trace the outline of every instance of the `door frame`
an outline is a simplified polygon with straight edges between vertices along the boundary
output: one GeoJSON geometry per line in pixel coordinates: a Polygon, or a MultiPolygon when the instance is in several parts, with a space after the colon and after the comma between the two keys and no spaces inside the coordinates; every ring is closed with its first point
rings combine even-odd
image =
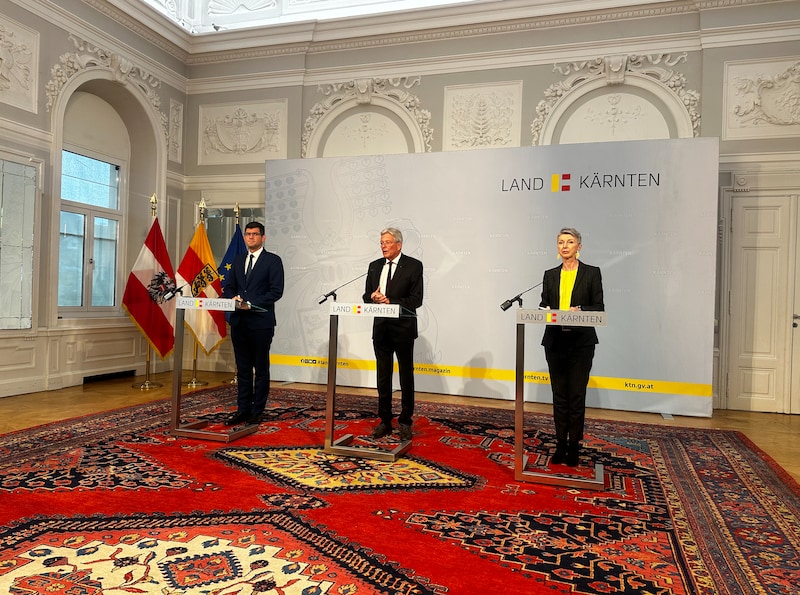
{"type": "MultiPolygon", "coordinates": [[[[729,345],[732,319],[735,313],[731,312],[731,287],[733,256],[732,252],[733,228],[732,215],[736,196],[741,194],[789,197],[791,210],[790,217],[794,228],[790,236],[788,252],[793,260],[789,267],[789,272],[794,278],[787,281],[792,290],[790,297],[791,304],[787,325],[792,326],[791,313],[800,314],[800,244],[797,237],[800,232],[800,171],[750,171],[746,172],[720,171],[722,181],[728,173],[728,183],[721,183],[719,198],[720,203],[718,233],[718,293],[716,301],[717,318],[716,322],[717,330],[715,359],[718,364],[715,375],[716,387],[713,404],[713,409],[727,409],[729,404],[729,377],[733,370],[729,345]]],[[[800,414],[800,319],[799,326],[793,329],[786,344],[786,370],[782,384],[788,387],[788,392],[783,398],[778,412],[800,414]]]]}

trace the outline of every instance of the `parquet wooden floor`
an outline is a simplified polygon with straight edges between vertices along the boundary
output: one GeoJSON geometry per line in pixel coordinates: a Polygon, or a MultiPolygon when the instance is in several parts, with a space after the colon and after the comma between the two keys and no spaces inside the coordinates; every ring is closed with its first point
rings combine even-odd
{"type": "MultiPolygon", "coordinates": [[[[51,391],[0,398],[0,434],[64,419],[170,397],[172,377],[171,372],[151,376],[152,381],[162,383],[163,387],[146,390],[139,389],[144,377],[114,379],[51,391]]],[[[800,415],[789,415],[723,410],[716,410],[711,418],[701,418],[677,416],[668,420],[657,414],[594,409],[588,409],[586,417],[688,427],[732,429],[741,431],[800,482],[800,415]]],[[[490,407],[513,408],[514,402],[417,392],[417,399],[460,404],[477,404],[490,407]]],[[[207,382],[209,387],[221,385],[232,377],[230,373],[198,372],[198,379],[207,382]]],[[[324,391],[325,386],[295,383],[277,383],[273,385],[324,391]]],[[[529,402],[525,407],[532,411],[550,412],[550,405],[529,402]]],[[[339,390],[364,394],[375,394],[373,389],[343,388],[339,390]]]]}

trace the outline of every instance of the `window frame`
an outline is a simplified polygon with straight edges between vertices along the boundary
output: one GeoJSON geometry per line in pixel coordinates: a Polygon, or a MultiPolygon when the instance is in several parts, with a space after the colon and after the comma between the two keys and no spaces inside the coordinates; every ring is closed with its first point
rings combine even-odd
{"type": "MultiPolygon", "coordinates": [[[[127,260],[126,232],[128,216],[127,211],[127,181],[128,164],[126,160],[81,147],[64,145],[61,150],[60,156],[63,165],[63,155],[66,152],[72,153],[108,164],[117,169],[117,208],[113,209],[69,200],[59,197],[58,219],[59,225],[63,211],[84,216],[84,250],[82,268],[82,306],[63,306],[58,304],[58,288],[55,299],[59,318],[82,318],[123,317],[124,313],[121,306],[125,283],[129,272],[123,269],[127,260]],[[117,243],[115,271],[115,278],[113,283],[114,303],[108,306],[93,306],[93,267],[95,238],[94,233],[95,217],[117,221],[117,243]]],[[[55,263],[57,289],[61,278],[60,263],[58,258],[55,263]]],[[[54,243],[59,247],[61,231],[59,228],[54,243]]],[[[64,174],[62,165],[60,176],[59,187],[61,189],[64,174]]]]}

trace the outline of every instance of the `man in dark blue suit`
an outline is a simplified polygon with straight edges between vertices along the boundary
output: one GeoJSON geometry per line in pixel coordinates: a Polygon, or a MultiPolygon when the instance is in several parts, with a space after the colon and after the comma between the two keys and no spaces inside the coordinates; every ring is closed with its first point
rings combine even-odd
{"type": "Polygon", "coordinates": [[[226,420],[226,425],[235,425],[243,423],[258,424],[263,416],[270,390],[270,368],[269,353],[276,323],[275,304],[284,294],[284,269],[280,257],[264,250],[265,228],[260,222],[249,222],[245,228],[244,239],[247,249],[246,253],[238,255],[234,260],[223,289],[223,297],[236,300],[236,309],[230,316],[231,338],[236,361],[238,388],[236,413],[226,420]]]}
{"type": "Polygon", "coordinates": [[[375,318],[373,324],[373,344],[376,360],[379,424],[372,432],[372,438],[380,438],[392,432],[392,388],[393,358],[397,356],[401,396],[401,410],[398,418],[400,439],[406,441],[412,438],[411,428],[415,397],[414,392],[413,347],[418,334],[416,311],[423,303],[423,266],[421,261],[401,253],[403,238],[401,232],[394,227],[381,230],[380,245],[383,257],[369,264],[363,297],[364,303],[389,304],[398,304],[400,308],[400,318],[375,318]]]}

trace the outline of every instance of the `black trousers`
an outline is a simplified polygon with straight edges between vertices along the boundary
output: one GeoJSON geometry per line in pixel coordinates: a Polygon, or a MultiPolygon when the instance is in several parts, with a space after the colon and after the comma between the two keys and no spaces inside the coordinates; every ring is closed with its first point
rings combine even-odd
{"type": "Polygon", "coordinates": [[[270,361],[269,356],[271,343],[274,335],[274,328],[262,329],[249,329],[245,327],[237,326],[231,328],[231,339],[234,350],[237,372],[237,412],[249,416],[258,416],[264,412],[266,406],[270,388],[270,361]]]}
{"type": "Polygon", "coordinates": [[[382,422],[390,426],[393,417],[392,410],[392,386],[393,364],[394,354],[397,358],[400,386],[401,388],[401,409],[398,419],[399,424],[411,425],[414,410],[415,394],[413,362],[413,353],[414,339],[400,340],[387,336],[380,339],[373,339],[373,344],[376,360],[378,403],[378,415],[382,422]]]}
{"type": "Polygon", "coordinates": [[[595,350],[595,345],[573,346],[566,341],[560,341],[554,346],[544,350],[549,369],[553,400],[553,412],[556,435],[558,441],[578,442],[583,439],[585,412],[586,391],[595,350]]]}

